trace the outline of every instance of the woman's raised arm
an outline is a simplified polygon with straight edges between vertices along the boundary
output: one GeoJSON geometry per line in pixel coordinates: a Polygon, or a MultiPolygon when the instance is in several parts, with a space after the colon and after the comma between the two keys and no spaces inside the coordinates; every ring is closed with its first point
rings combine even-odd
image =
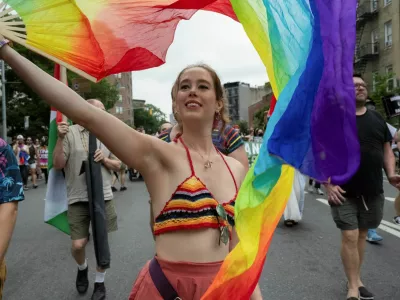
{"type": "Polygon", "coordinates": [[[42,70],[10,47],[6,45],[0,49],[0,56],[26,84],[30,86],[41,98],[51,106],[60,111],[73,121],[89,130],[111,150],[115,155],[129,166],[138,170],[143,174],[147,172],[151,169],[162,167],[162,150],[166,146],[164,142],[150,136],[137,132],[115,117],[108,113],[100,109],[95,107],[87,102],[67,86],[54,78],[42,70]]]}

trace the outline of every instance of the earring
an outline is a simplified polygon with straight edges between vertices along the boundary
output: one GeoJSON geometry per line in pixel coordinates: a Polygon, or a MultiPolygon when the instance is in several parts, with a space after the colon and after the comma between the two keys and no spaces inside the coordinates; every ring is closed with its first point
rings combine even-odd
{"type": "Polygon", "coordinates": [[[213,124],[213,129],[217,129],[219,124],[220,118],[221,120],[221,115],[219,111],[216,111],[213,124]]]}

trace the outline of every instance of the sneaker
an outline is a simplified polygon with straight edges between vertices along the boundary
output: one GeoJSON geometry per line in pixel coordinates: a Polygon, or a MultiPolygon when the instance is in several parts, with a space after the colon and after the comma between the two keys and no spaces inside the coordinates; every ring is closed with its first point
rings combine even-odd
{"type": "Polygon", "coordinates": [[[393,221],[395,224],[400,225],[400,216],[395,216],[393,219],[393,221]]]}
{"type": "Polygon", "coordinates": [[[369,229],[368,232],[366,239],[368,242],[372,243],[376,243],[382,241],[383,239],[376,231],[375,229],[369,229]]]}
{"type": "Polygon", "coordinates": [[[83,270],[79,270],[78,268],[78,271],[76,279],[76,288],[79,294],[83,294],[86,293],[89,285],[88,276],[88,266],[87,268],[83,270]]]}
{"type": "Polygon", "coordinates": [[[113,186],[111,187],[112,191],[112,192],[116,192],[118,190],[113,186]]]}
{"type": "Polygon", "coordinates": [[[33,189],[36,189],[38,186],[39,185],[33,185],[33,189]]]}
{"type": "Polygon", "coordinates": [[[360,287],[359,288],[359,294],[360,300],[374,300],[374,295],[363,286],[362,286],[360,287]]]}
{"type": "Polygon", "coordinates": [[[316,190],[317,194],[320,195],[324,195],[324,192],[319,188],[317,189],[316,190]]]}
{"type": "Polygon", "coordinates": [[[120,191],[124,191],[128,189],[124,186],[120,188],[120,191]]]}
{"type": "Polygon", "coordinates": [[[312,185],[309,185],[308,188],[308,192],[313,193],[314,191],[314,189],[312,185]]]}
{"type": "Polygon", "coordinates": [[[96,282],[94,286],[94,290],[92,295],[91,300],[105,300],[106,298],[106,289],[104,283],[105,282],[99,283],[96,282]]]}
{"type": "Polygon", "coordinates": [[[30,189],[26,186],[25,185],[23,189],[26,191],[30,189]]]}

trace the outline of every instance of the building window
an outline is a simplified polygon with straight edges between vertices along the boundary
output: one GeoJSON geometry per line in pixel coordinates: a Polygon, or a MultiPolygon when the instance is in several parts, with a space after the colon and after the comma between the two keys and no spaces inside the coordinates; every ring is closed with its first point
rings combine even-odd
{"type": "Polygon", "coordinates": [[[384,0],[384,6],[386,6],[392,3],[392,0],[384,0]]]}
{"type": "Polygon", "coordinates": [[[373,12],[377,10],[378,8],[378,0],[374,0],[372,1],[371,2],[371,11],[373,12]]]}
{"type": "Polygon", "coordinates": [[[118,101],[121,102],[122,102],[123,99],[121,94],[119,94],[118,97],[118,101]]]}
{"type": "Polygon", "coordinates": [[[233,93],[234,96],[237,96],[238,94],[238,88],[234,88],[233,93]]]}
{"type": "Polygon", "coordinates": [[[123,108],[124,107],[116,106],[116,114],[123,114],[123,108]]]}
{"type": "Polygon", "coordinates": [[[394,89],[395,81],[393,75],[393,67],[394,66],[390,65],[386,67],[386,74],[389,76],[393,76],[387,80],[387,91],[389,92],[393,90],[394,89]]]}
{"type": "Polygon", "coordinates": [[[376,29],[371,32],[372,51],[372,54],[377,54],[379,50],[379,43],[378,45],[379,39],[379,31],[380,30],[376,29]]]}
{"type": "Polygon", "coordinates": [[[378,75],[378,72],[373,72],[372,77],[372,91],[375,92],[376,90],[377,81],[376,79],[378,75]]]}
{"type": "Polygon", "coordinates": [[[118,73],[120,74],[116,74],[116,77],[119,79],[123,78],[122,77],[122,73],[118,73]]]}
{"type": "Polygon", "coordinates": [[[391,21],[384,23],[385,33],[385,47],[391,47],[392,45],[392,21],[391,21]]]}

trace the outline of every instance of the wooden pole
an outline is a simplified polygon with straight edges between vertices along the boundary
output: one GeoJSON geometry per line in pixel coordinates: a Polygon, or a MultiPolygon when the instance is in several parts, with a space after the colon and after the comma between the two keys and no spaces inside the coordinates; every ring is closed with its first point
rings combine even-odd
{"type": "MultiPolygon", "coordinates": [[[[60,81],[68,86],[67,69],[65,66],[61,65],[60,66],[60,81]]],[[[68,120],[68,119],[65,115],[58,111],[57,110],[57,114],[61,114],[62,116],[61,118],[63,122],[67,122],[68,120]]]]}

